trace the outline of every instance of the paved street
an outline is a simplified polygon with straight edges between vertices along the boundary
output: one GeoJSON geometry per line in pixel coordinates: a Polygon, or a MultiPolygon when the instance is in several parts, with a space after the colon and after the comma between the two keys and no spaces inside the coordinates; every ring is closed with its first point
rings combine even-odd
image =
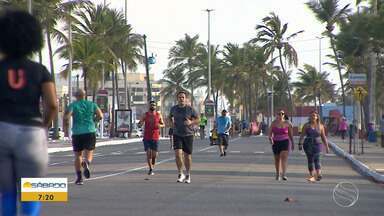
{"type": "Polygon", "coordinates": [[[176,183],[177,175],[173,152],[169,148],[169,142],[165,140],[161,142],[159,163],[156,168],[154,176],[148,176],[145,161],[145,157],[141,141],[124,145],[105,146],[97,148],[92,169],[92,178],[82,186],[73,185],[74,175],[72,160],[72,152],[60,152],[50,154],[49,177],[67,177],[71,183],[69,187],[69,203],[44,203],[42,215],[93,215],[162,215],[166,216],[197,215],[288,215],[382,215],[384,210],[384,186],[374,183],[361,176],[345,161],[332,153],[323,157],[323,181],[315,183],[307,183],[306,160],[304,154],[296,151],[290,154],[288,172],[288,181],[274,181],[274,172],[273,159],[270,146],[265,137],[250,137],[248,138],[236,138],[230,142],[229,153],[226,157],[220,158],[216,146],[209,146],[207,141],[195,141],[193,158],[192,179],[192,184],[176,183]],[[356,185],[359,190],[359,198],[354,206],[347,208],[339,207],[332,199],[333,190],[338,182],[349,181],[356,185]],[[291,197],[294,202],[284,202],[285,197],[291,197]]]}

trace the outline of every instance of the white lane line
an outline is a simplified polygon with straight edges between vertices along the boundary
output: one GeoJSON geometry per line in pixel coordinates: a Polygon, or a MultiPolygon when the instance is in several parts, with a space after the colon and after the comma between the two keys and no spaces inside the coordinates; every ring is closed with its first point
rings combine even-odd
{"type": "Polygon", "coordinates": [[[121,155],[124,153],[121,151],[118,151],[110,153],[112,155],[121,155]]]}
{"type": "Polygon", "coordinates": [[[240,151],[230,151],[230,153],[240,153],[240,151]]]}
{"type": "Polygon", "coordinates": [[[161,151],[158,153],[164,154],[165,153],[169,153],[171,151],[161,151]]]}
{"type": "MultiPolygon", "coordinates": [[[[146,167],[148,166],[144,166],[140,167],[134,168],[119,172],[106,175],[96,177],[92,178],[91,178],[85,181],[90,181],[95,180],[102,179],[110,177],[112,177],[129,173],[140,170],[148,168],[146,167]]],[[[156,163],[158,165],[166,162],[175,160],[175,157],[173,157],[171,158],[165,159],[156,163]]],[[[208,147],[198,150],[198,152],[201,152],[215,147],[213,146],[208,146],[208,147]]],[[[74,184],[75,181],[72,181],[68,183],[70,184],[74,184]]],[[[139,152],[137,153],[141,153],[143,152],[139,152]]],[[[144,151],[143,153],[145,153],[144,151]]]]}
{"type": "Polygon", "coordinates": [[[212,153],[216,153],[218,151],[216,150],[210,150],[205,152],[212,153]]]}
{"type": "MultiPolygon", "coordinates": [[[[141,170],[147,168],[147,166],[144,166],[140,167],[134,168],[119,172],[106,175],[96,177],[92,178],[91,178],[85,181],[89,181],[101,179],[112,177],[120,175],[122,175],[136,171],[141,170]]],[[[174,160],[174,158],[175,157],[171,158],[160,161],[157,163],[155,164],[157,165],[170,161],[174,160]]],[[[70,184],[72,184],[76,181],[71,181],[70,184]]]]}
{"type": "Polygon", "coordinates": [[[264,154],[266,152],[261,151],[258,151],[254,152],[254,154],[264,154]]]}
{"type": "Polygon", "coordinates": [[[65,161],[63,162],[58,162],[50,164],[48,165],[51,166],[58,165],[66,163],[70,162],[69,161],[65,161]]]}
{"type": "Polygon", "coordinates": [[[125,152],[138,150],[139,148],[137,146],[136,148],[132,148],[125,150],[125,152]]]}

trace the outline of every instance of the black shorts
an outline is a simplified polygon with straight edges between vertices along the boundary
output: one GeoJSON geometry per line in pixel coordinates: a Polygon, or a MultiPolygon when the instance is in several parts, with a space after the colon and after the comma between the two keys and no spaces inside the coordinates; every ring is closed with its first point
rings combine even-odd
{"type": "Polygon", "coordinates": [[[149,149],[153,150],[154,151],[158,151],[159,141],[157,140],[143,140],[144,148],[145,152],[146,151],[149,149]]]}
{"type": "Polygon", "coordinates": [[[192,154],[193,148],[193,136],[186,136],[182,137],[182,136],[173,135],[173,146],[174,150],[178,149],[182,149],[183,151],[184,152],[188,154],[192,154]]]}
{"type": "Polygon", "coordinates": [[[86,134],[72,135],[72,141],[73,151],[78,152],[85,150],[93,150],[95,149],[96,141],[96,137],[95,133],[88,133],[86,134]]]}
{"type": "Polygon", "coordinates": [[[283,140],[281,141],[274,141],[274,145],[273,143],[272,148],[274,155],[278,155],[283,151],[288,151],[289,145],[289,140],[283,140]]]}
{"type": "Polygon", "coordinates": [[[219,134],[219,143],[227,148],[229,141],[229,136],[226,134],[219,134]]]}

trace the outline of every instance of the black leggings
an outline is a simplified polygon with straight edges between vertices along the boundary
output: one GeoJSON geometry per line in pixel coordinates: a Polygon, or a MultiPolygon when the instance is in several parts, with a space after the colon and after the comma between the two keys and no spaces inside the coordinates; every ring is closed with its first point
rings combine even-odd
{"type": "Polygon", "coordinates": [[[321,169],[320,158],[320,145],[318,144],[306,144],[308,145],[304,145],[304,150],[306,154],[308,162],[308,169],[311,173],[313,170],[315,166],[316,171],[321,169]]]}

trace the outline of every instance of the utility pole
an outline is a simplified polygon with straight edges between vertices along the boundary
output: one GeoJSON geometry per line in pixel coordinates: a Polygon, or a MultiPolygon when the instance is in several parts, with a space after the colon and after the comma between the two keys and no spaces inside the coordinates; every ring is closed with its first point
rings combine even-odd
{"type": "MultiPolygon", "coordinates": [[[[71,19],[71,9],[68,9],[67,21],[68,23],[68,35],[69,51],[68,73],[68,104],[71,104],[72,102],[72,94],[73,96],[72,89],[72,63],[73,59],[72,40],[71,19]]],[[[68,127],[68,137],[71,137],[72,133],[71,131],[72,125],[72,121],[70,120],[68,127]]]]}
{"type": "MultiPolygon", "coordinates": [[[[321,36],[320,37],[316,37],[318,40],[319,38],[319,69],[318,71],[321,75],[322,70],[322,66],[321,51],[322,46],[321,45],[321,40],[325,37],[321,36]]],[[[320,97],[320,91],[318,88],[319,93],[318,91],[319,103],[319,110],[320,118],[321,120],[323,115],[322,113],[322,109],[320,97]]]]}
{"type": "MultiPolygon", "coordinates": [[[[369,122],[367,123],[373,123],[375,128],[376,122],[376,93],[375,95],[376,87],[376,81],[377,61],[377,55],[375,52],[373,45],[370,45],[371,48],[369,56],[370,67],[369,68],[369,109],[369,122]]],[[[378,11],[378,2],[379,1],[375,0],[373,2],[373,15],[377,17],[378,11]]]]}
{"type": "Polygon", "coordinates": [[[32,0],[28,0],[28,11],[31,15],[32,13],[32,0]]]}
{"type": "Polygon", "coordinates": [[[146,75],[147,89],[147,100],[148,102],[151,101],[152,97],[151,93],[151,89],[149,73],[149,67],[148,60],[147,49],[146,40],[146,36],[144,33],[143,37],[144,41],[145,60],[146,75]]]}
{"type": "MultiPolygon", "coordinates": [[[[210,12],[215,10],[211,9],[206,9],[206,11],[208,15],[208,40],[207,44],[208,48],[208,88],[207,101],[210,101],[211,97],[211,53],[210,36],[210,12]]],[[[208,119],[208,125],[207,123],[208,129],[208,134],[210,133],[212,126],[211,121],[210,121],[208,116],[207,115],[208,119]]],[[[206,104],[205,106],[207,106],[206,104]]]]}

